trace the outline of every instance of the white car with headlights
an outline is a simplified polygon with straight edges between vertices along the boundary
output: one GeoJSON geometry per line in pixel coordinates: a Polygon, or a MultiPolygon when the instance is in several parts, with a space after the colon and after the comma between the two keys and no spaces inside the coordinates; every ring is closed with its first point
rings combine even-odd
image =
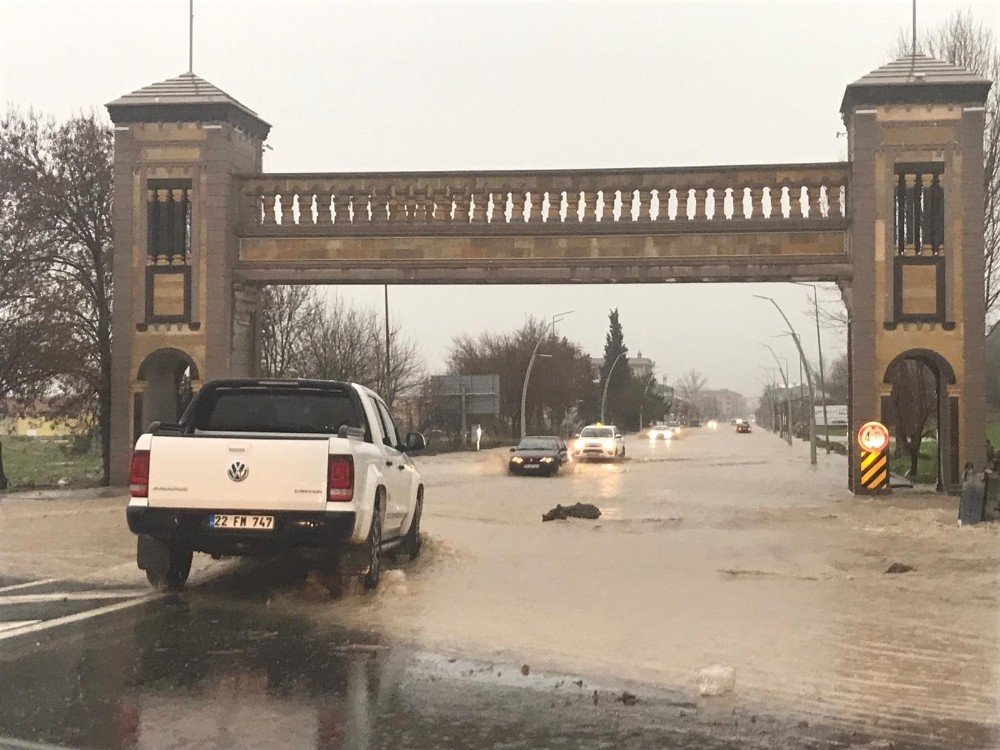
{"type": "Polygon", "coordinates": [[[616,460],[625,457],[625,450],[624,437],[615,425],[594,424],[584,427],[575,441],[573,447],[573,456],[575,460],[608,459],[616,460]]]}
{"type": "Polygon", "coordinates": [[[661,423],[656,423],[649,428],[648,434],[649,440],[671,440],[673,437],[673,429],[665,423],[659,422],[661,423]]]}
{"type": "Polygon", "coordinates": [[[349,572],[361,572],[367,589],[378,585],[383,551],[405,552],[412,558],[419,553],[423,490],[422,478],[408,455],[425,447],[419,432],[400,438],[385,402],[371,390],[358,384],[312,380],[245,380],[208,381],[196,395],[178,425],[153,424],[137,441],[132,458],[127,523],[138,537],[137,562],[153,585],[180,588],[188,577],[194,550],[216,556],[237,555],[266,555],[289,551],[350,566],[349,572]]]}

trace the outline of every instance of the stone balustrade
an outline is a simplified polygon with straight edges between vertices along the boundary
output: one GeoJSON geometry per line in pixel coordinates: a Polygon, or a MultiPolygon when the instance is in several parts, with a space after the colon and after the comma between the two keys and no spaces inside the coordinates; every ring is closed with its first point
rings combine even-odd
{"type": "Polygon", "coordinates": [[[847,225],[847,163],[806,164],[653,169],[466,172],[311,174],[268,174],[238,177],[241,236],[462,235],[617,234],[731,231],[786,231],[797,228],[832,229],[847,225]]]}

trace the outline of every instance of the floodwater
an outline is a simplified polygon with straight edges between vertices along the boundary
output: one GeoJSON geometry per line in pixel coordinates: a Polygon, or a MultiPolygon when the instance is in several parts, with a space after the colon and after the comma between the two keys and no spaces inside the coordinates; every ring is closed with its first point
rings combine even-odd
{"type": "Polygon", "coordinates": [[[427,458],[420,463],[428,484],[424,527],[431,538],[430,555],[373,599],[351,598],[325,616],[360,627],[369,626],[428,645],[517,662],[522,659],[588,675],[625,676],[653,685],[672,686],[696,700],[698,671],[716,663],[736,669],[735,699],[744,707],[778,709],[800,721],[876,731],[876,736],[955,748],[1000,746],[998,723],[998,583],[1000,536],[996,527],[956,527],[957,498],[898,492],[889,499],[856,499],[846,491],[846,458],[821,454],[821,466],[811,469],[805,444],[791,448],[764,431],[738,436],[730,426],[717,429],[691,429],[676,443],[652,443],[637,437],[628,439],[629,460],[621,464],[585,464],[553,479],[504,475],[505,453],[427,458]],[[592,502],[603,510],[601,519],[541,522],[541,514],[556,503],[592,502]],[[896,560],[914,568],[913,572],[888,576],[884,571],[896,560]]]}
{"type": "MultiPolygon", "coordinates": [[[[573,466],[556,478],[509,477],[503,451],[419,458],[427,486],[422,557],[388,571],[379,592],[332,599],[316,577],[264,563],[199,562],[198,584],[186,592],[114,615],[0,643],[0,748],[6,735],[79,747],[677,747],[868,747],[977,749],[1000,747],[998,704],[1000,534],[996,526],[956,527],[957,499],[913,492],[877,499],[854,498],[846,491],[846,458],[822,455],[819,468],[809,468],[805,445],[790,448],[771,434],[736,435],[729,426],[696,429],[672,444],[629,437],[627,462],[573,466]],[[735,670],[735,690],[720,696],[699,696],[699,671],[714,664],[735,670]],[[580,501],[602,508],[599,520],[540,521],[550,507],[580,501]],[[897,576],[883,572],[895,561],[915,568],[897,576]],[[639,696],[636,705],[621,700],[624,689],[639,696]]],[[[104,586],[139,586],[132,538],[123,527],[123,500],[0,503],[0,574],[13,580],[69,577],[104,586]]]]}

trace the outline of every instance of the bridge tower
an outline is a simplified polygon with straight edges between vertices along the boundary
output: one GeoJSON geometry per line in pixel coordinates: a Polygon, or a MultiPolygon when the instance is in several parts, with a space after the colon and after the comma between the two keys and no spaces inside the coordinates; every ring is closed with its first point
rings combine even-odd
{"type": "MultiPolygon", "coordinates": [[[[848,246],[853,267],[853,281],[843,289],[849,312],[850,422],[852,436],[865,421],[878,418],[895,428],[889,370],[905,359],[927,364],[937,381],[939,489],[956,489],[967,461],[982,470],[985,460],[983,158],[984,105],[991,82],[955,66],[918,54],[897,59],[847,86],[841,109],[848,132],[850,173],[848,246]]],[[[859,491],[857,446],[851,435],[851,490],[859,491]]]]}
{"type": "Polygon", "coordinates": [[[136,435],[152,421],[176,421],[184,404],[186,387],[196,390],[204,378],[250,374],[254,367],[252,310],[254,290],[234,287],[232,272],[239,246],[235,230],[236,200],[233,175],[260,173],[262,145],[271,127],[243,104],[191,72],[141,89],[106,105],[115,127],[114,258],[115,297],[113,331],[111,483],[126,484],[130,451],[136,435]]]}

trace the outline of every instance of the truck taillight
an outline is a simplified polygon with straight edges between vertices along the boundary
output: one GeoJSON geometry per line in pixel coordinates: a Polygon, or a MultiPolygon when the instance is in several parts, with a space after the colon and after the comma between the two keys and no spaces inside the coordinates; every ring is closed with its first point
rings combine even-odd
{"type": "Polygon", "coordinates": [[[131,497],[144,498],[148,497],[148,492],[150,461],[150,454],[148,450],[135,450],[132,455],[130,470],[130,493],[131,497]]]}
{"type": "Polygon", "coordinates": [[[328,500],[338,502],[348,502],[353,499],[354,479],[354,466],[353,457],[348,455],[331,455],[328,459],[328,500]]]}

